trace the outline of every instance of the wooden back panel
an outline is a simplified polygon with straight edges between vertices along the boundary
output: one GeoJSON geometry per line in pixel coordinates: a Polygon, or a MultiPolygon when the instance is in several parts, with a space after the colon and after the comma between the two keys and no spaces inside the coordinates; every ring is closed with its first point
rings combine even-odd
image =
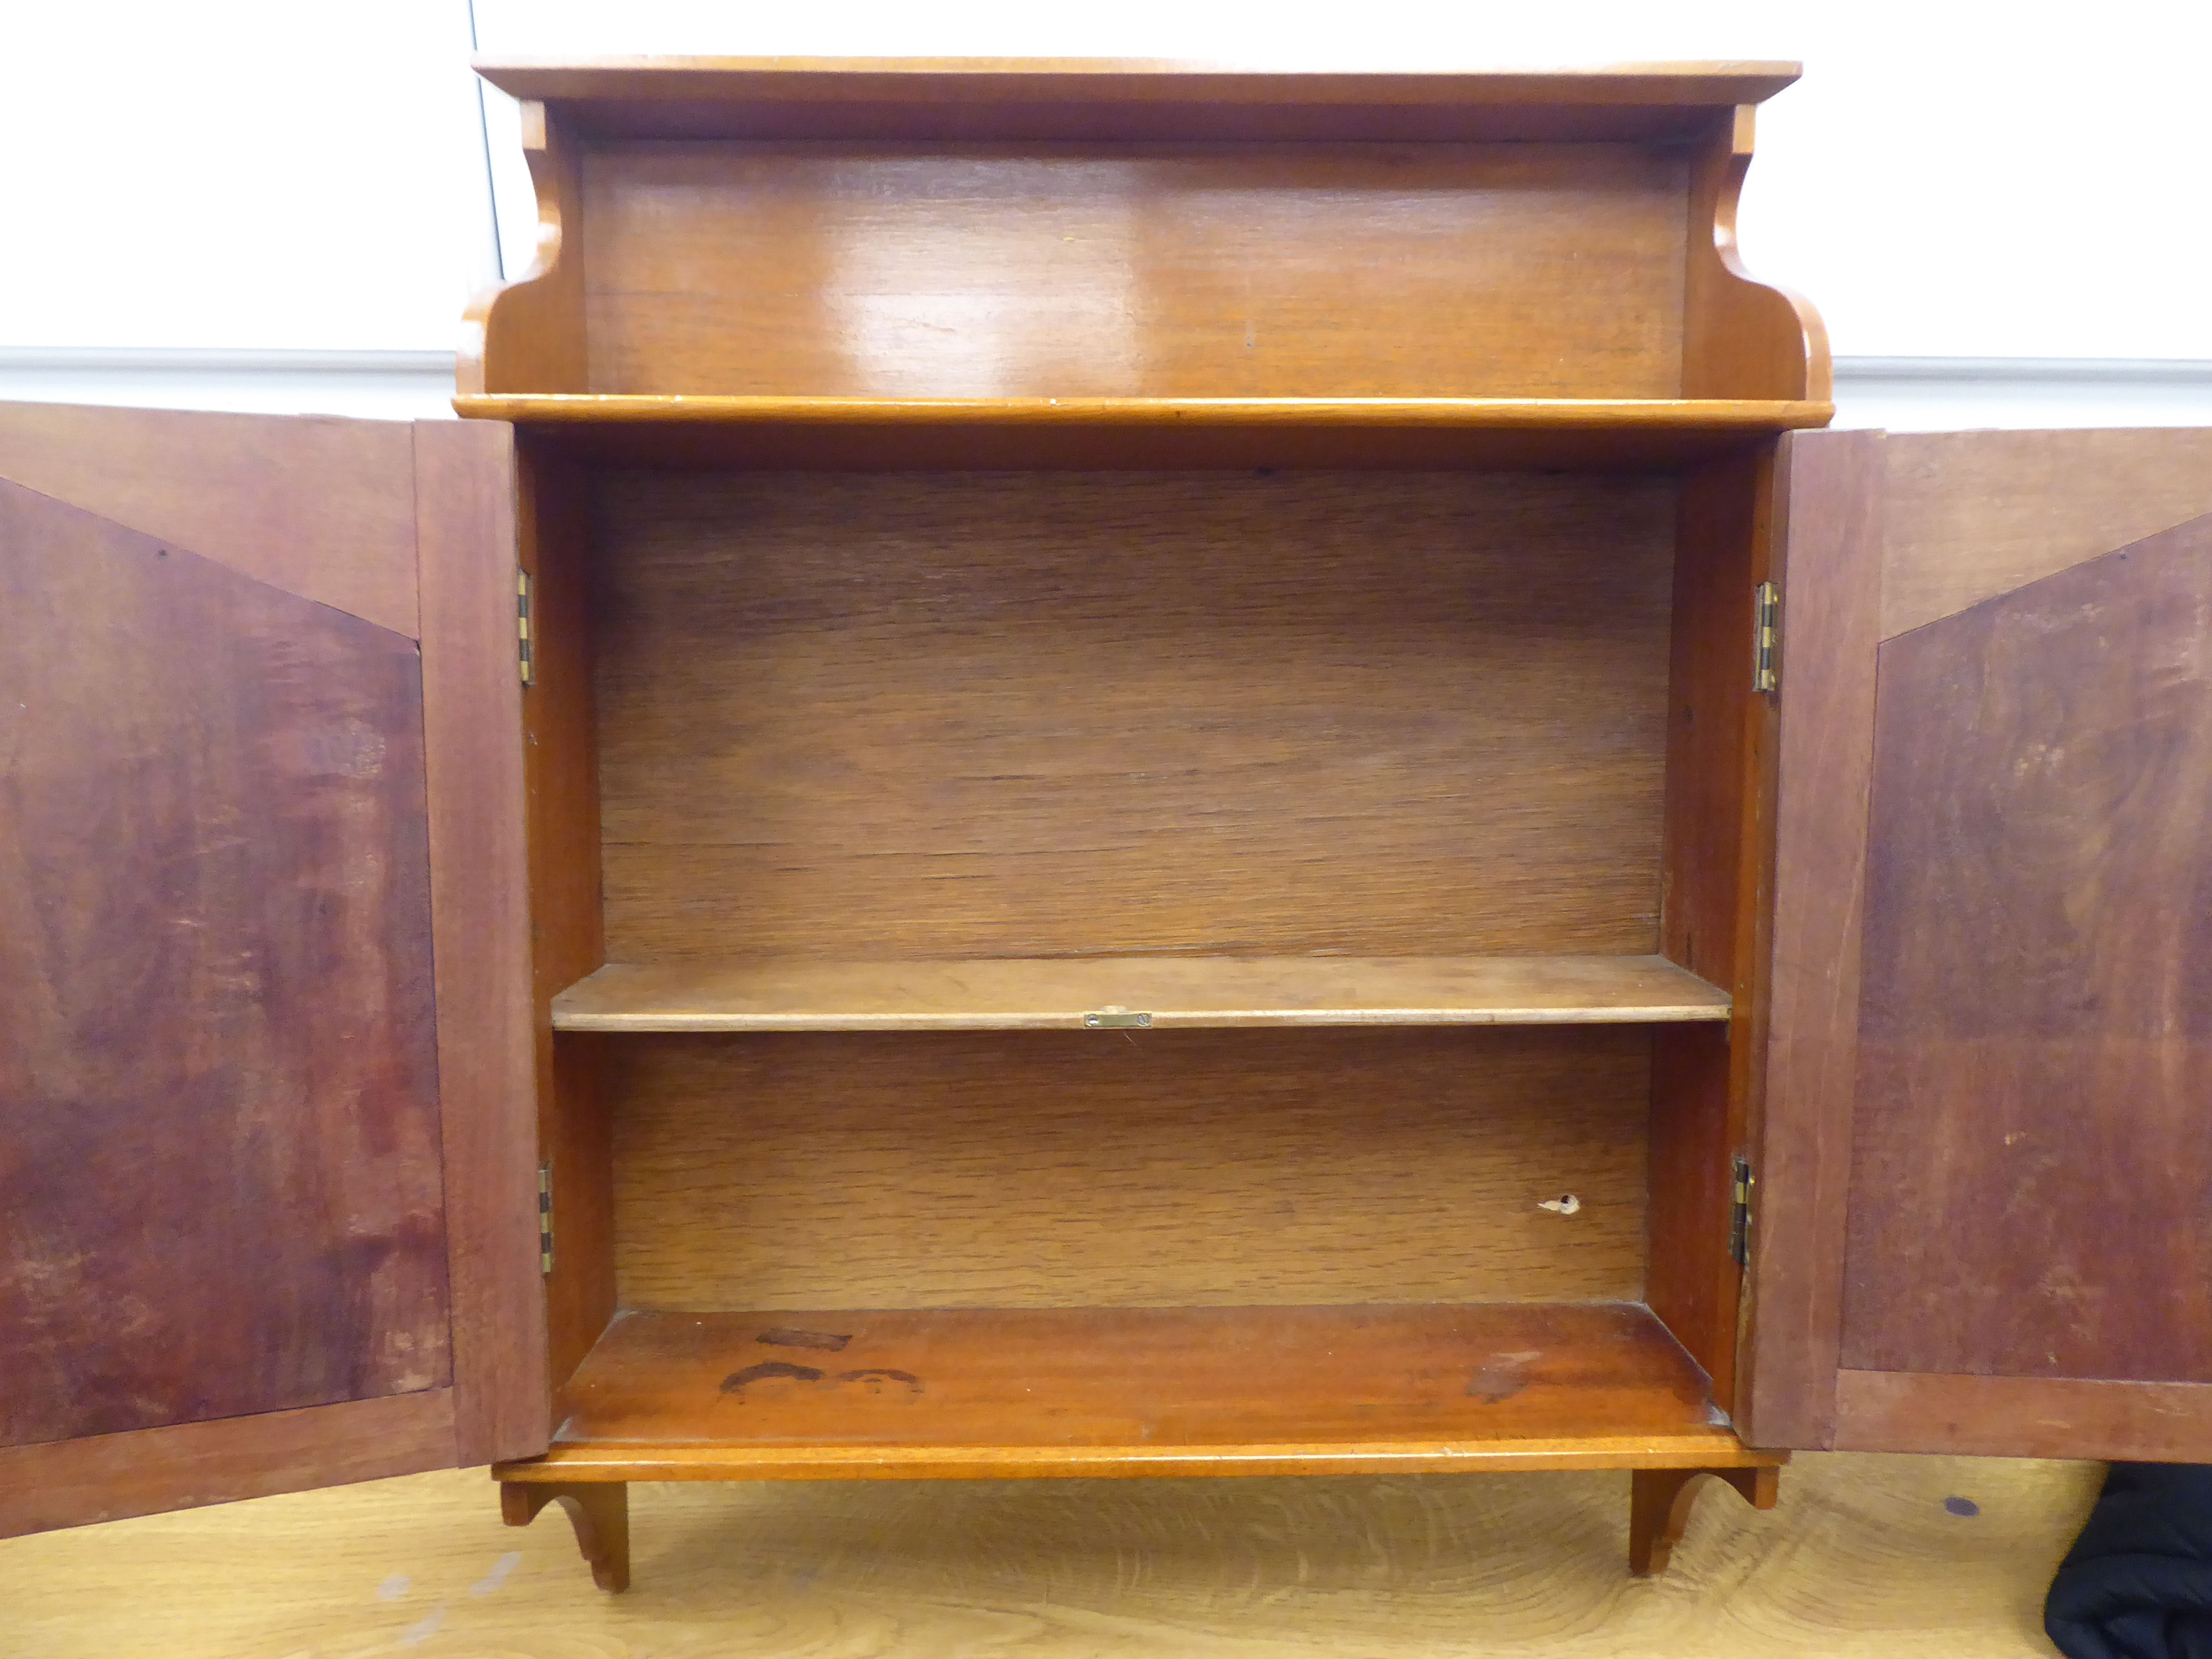
{"type": "Polygon", "coordinates": [[[763,953],[849,958],[1187,953],[1397,955],[1651,951],[1655,947],[1674,488],[1668,479],[1597,475],[1182,474],[810,475],[616,474],[598,489],[599,678],[607,952],[611,961],[763,953]]]}
{"type": "Polygon", "coordinates": [[[1546,1029],[562,1037],[598,1047],[615,1135],[617,1267],[622,1306],[664,1310],[1212,1305],[1639,1298],[1643,1285],[1649,1033],[1634,1027],[1546,1029]],[[1539,1207],[1571,1193],[1579,1204],[1571,1215],[1539,1207]]]}
{"type": "Polygon", "coordinates": [[[1690,162],[1684,149],[1618,143],[957,144],[867,141],[600,142],[582,154],[580,203],[588,390],[606,392],[960,397],[1040,396],[1441,396],[1668,398],[1680,395],[1690,162]]]}

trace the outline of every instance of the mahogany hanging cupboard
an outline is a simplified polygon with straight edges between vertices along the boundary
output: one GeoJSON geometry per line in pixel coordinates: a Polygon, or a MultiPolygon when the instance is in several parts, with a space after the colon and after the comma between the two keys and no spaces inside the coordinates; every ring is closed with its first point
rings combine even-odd
{"type": "Polygon", "coordinates": [[[0,1532],[453,1465],[493,1462],[511,1520],[562,1499],[605,1584],[625,1581],[632,1480],[1629,1468],[1635,1565],[1662,1565],[1701,1471],[1765,1504],[1794,1447],[2212,1461],[2212,433],[1832,433],[1829,357],[1814,312],[1741,271],[1732,227],[1756,106],[1794,67],[1716,64],[1538,75],[1243,74],[1113,64],[647,60],[483,71],[520,100],[542,221],[538,268],[472,312],[456,422],[396,422],[0,405],[2,1079],[0,1532]]]}

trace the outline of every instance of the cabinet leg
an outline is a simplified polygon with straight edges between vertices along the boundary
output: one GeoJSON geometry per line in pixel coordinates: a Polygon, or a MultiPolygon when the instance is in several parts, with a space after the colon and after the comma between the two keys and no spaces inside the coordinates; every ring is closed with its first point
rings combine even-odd
{"type": "Polygon", "coordinates": [[[1772,1509],[1778,1498],[1778,1467],[1711,1469],[1653,1469],[1632,1471],[1630,1557],[1631,1571],[1642,1577],[1665,1571],[1673,1549],[1686,1530],[1697,1495],[1698,1477],[1710,1474],[1733,1486],[1755,1510],[1772,1509]]]}
{"type": "Polygon", "coordinates": [[[508,1526],[526,1526],[548,1503],[560,1503],[571,1522],[581,1554],[592,1570],[597,1586],[612,1593],[629,1588],[630,1571],[627,1485],[623,1482],[556,1484],[530,1482],[501,1482],[501,1517],[508,1526]]]}

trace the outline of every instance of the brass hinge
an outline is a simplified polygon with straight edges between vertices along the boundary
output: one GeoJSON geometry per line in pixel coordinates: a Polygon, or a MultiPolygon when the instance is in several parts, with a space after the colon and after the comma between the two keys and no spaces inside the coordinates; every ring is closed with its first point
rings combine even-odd
{"type": "Polygon", "coordinates": [[[1109,1007],[1102,1011],[1088,1012],[1084,1016],[1084,1024],[1088,1029],[1116,1029],[1150,1028],[1153,1017],[1149,1012],[1129,1012],[1118,1007],[1109,1007]]]}
{"type": "Polygon", "coordinates": [[[520,683],[526,686],[534,684],[534,643],[532,635],[532,579],[529,572],[519,569],[517,574],[518,635],[520,683]]]}
{"type": "Polygon", "coordinates": [[[1778,658],[1779,596],[1776,585],[1771,580],[1760,583],[1755,591],[1755,609],[1754,689],[1760,693],[1774,693],[1778,688],[1778,658]]]}
{"type": "Polygon", "coordinates": [[[541,1273],[550,1275],[554,1265],[554,1239],[552,1206],[551,1168],[549,1162],[540,1164],[538,1188],[539,1235],[541,1273]]]}
{"type": "Polygon", "coordinates": [[[1739,1155],[1734,1158],[1730,1234],[1730,1254],[1739,1267],[1747,1267],[1752,1214],[1751,1208],[1754,1177],[1747,1158],[1739,1155]]]}

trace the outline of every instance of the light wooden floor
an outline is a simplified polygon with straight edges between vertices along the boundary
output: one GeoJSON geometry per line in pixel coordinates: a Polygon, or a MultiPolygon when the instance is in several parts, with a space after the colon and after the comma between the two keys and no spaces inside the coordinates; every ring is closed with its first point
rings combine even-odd
{"type": "Polygon", "coordinates": [[[1711,1481],[1669,1576],[1647,1583],[1626,1577],[1626,1475],[1584,1474],[1293,1480],[875,1483],[634,1488],[636,1588],[618,1598],[594,1591],[558,1510],[522,1531],[504,1529],[483,1471],[418,1476],[0,1543],[0,1655],[11,1659],[331,1659],[390,1654],[483,1659],[915,1656],[1026,1659],[1503,1655],[1691,1659],[2048,1656],[2039,1609],[2052,1569],[2087,1511],[2099,1465],[1835,1455],[1803,1456],[1784,1474],[1779,1509],[1760,1515],[1711,1481]],[[1951,1498],[1971,1499],[1978,1515],[1951,1514],[1951,1498]]]}

